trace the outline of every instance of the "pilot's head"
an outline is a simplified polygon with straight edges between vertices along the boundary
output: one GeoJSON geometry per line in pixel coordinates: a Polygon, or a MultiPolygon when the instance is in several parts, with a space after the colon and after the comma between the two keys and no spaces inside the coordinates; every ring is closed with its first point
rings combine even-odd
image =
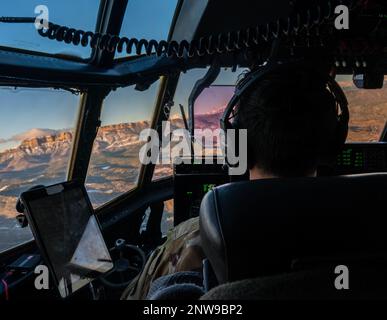
{"type": "Polygon", "coordinates": [[[327,87],[327,80],[328,76],[324,76],[307,68],[285,68],[268,74],[249,89],[242,97],[238,106],[238,128],[247,129],[248,141],[248,155],[251,179],[278,177],[292,177],[315,176],[319,161],[329,153],[337,152],[337,141],[341,139],[343,144],[346,139],[338,136],[338,114],[336,98],[327,87]]]}

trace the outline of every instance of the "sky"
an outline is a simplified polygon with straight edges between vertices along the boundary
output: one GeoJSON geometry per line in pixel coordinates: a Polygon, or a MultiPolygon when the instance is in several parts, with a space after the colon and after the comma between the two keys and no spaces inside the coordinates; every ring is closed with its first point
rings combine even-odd
{"type": "Polygon", "coordinates": [[[209,113],[223,109],[227,106],[234,94],[235,86],[212,86],[209,88],[205,89],[195,102],[195,114],[204,114],[209,113]]]}
{"type": "MultiPolygon", "coordinates": [[[[68,0],[64,1],[52,0],[1,0],[1,16],[30,17],[36,17],[35,8],[40,5],[46,5],[49,10],[49,21],[55,23],[63,25],[73,26],[77,28],[94,31],[99,7],[99,0],[68,0]]],[[[90,54],[91,50],[87,48],[75,47],[48,40],[39,36],[35,28],[34,24],[8,24],[0,23],[0,45],[51,53],[66,53],[87,58],[90,54]]]]}
{"type": "MultiPolygon", "coordinates": [[[[49,10],[49,21],[57,24],[69,26],[79,29],[90,31],[94,31],[96,24],[100,0],[68,0],[64,1],[58,0],[1,0],[1,7],[0,16],[35,17],[35,8],[40,5],[45,5],[49,10]]],[[[128,6],[126,11],[121,33],[129,38],[133,37],[159,40],[167,38],[171,21],[177,4],[177,0],[129,0],[128,6]]],[[[88,48],[76,47],[48,40],[39,36],[36,31],[33,24],[8,24],[0,23],[0,45],[34,50],[51,53],[62,53],[71,54],[85,58],[89,57],[91,50],[88,48]]]]}
{"type": "MultiPolygon", "coordinates": [[[[63,91],[47,89],[26,89],[0,88],[0,151],[16,146],[21,142],[12,137],[35,128],[39,128],[60,130],[74,127],[79,107],[79,97],[63,91]]],[[[49,19],[56,23],[86,30],[94,31],[98,12],[99,0],[68,0],[64,1],[52,0],[1,0],[1,16],[12,16],[35,17],[34,9],[38,5],[46,5],[49,10],[49,19]]],[[[159,40],[167,38],[177,0],[129,0],[121,34],[125,36],[159,40]]],[[[117,123],[151,119],[158,87],[156,82],[147,92],[136,92],[133,87],[120,89],[112,93],[105,101],[101,120],[105,125],[117,123]]],[[[0,24],[0,45],[51,53],[60,53],[71,54],[87,58],[90,54],[90,49],[78,47],[48,40],[39,36],[36,31],[33,24],[0,24]]]]}
{"type": "MultiPolygon", "coordinates": [[[[48,89],[4,88],[0,87],[0,151],[15,147],[20,144],[20,134],[36,128],[59,130],[74,128],[78,112],[80,97],[65,91],[48,89]]],[[[65,1],[51,0],[1,0],[1,16],[34,16],[34,10],[37,5],[47,5],[49,12],[49,19],[57,23],[87,30],[94,30],[98,11],[99,0],[69,0],[65,1]]],[[[176,5],[178,0],[129,0],[121,34],[125,36],[159,40],[167,38],[176,5]]],[[[159,85],[157,81],[150,89],[144,92],[138,92],[132,87],[118,89],[110,94],[105,100],[101,117],[102,125],[106,125],[143,120],[151,120],[159,85]]],[[[0,45],[29,49],[51,53],[61,53],[72,54],[87,58],[91,50],[44,39],[38,35],[32,24],[0,24],[0,45]]],[[[188,98],[196,81],[205,75],[207,69],[195,69],[182,74],[179,82],[174,100],[175,106],[172,110],[172,115],[180,114],[179,103],[185,107],[187,114],[188,98]]],[[[204,113],[214,106],[224,102],[231,94],[232,89],[228,89],[224,97],[213,97],[204,92],[208,99],[208,104],[198,103],[198,113],[204,113]]],[[[239,74],[244,70],[238,70],[234,73],[228,70],[221,73],[214,85],[235,85],[239,74]]]]}

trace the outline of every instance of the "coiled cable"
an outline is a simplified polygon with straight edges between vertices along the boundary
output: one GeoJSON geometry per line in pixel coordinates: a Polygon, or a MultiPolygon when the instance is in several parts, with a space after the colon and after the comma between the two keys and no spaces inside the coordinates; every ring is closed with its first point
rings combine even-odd
{"type": "MultiPolygon", "coordinates": [[[[113,53],[117,52],[120,53],[126,52],[130,56],[133,52],[137,55],[153,55],[182,58],[183,57],[202,57],[208,55],[221,54],[251,48],[266,43],[283,36],[288,37],[298,36],[302,31],[306,31],[308,37],[313,28],[317,27],[316,37],[319,37],[319,27],[333,18],[336,5],[343,4],[343,0],[330,0],[323,4],[318,5],[313,9],[306,10],[302,13],[296,13],[287,19],[278,19],[277,21],[247,29],[203,37],[189,42],[185,40],[180,42],[174,41],[161,41],[121,37],[114,35],[98,33],[94,33],[90,31],[85,31],[56,24],[50,22],[47,29],[41,28],[38,32],[43,37],[76,46],[80,45],[84,47],[88,46],[92,48],[113,53]]],[[[18,18],[2,17],[0,22],[5,22],[22,23],[31,18],[18,18]]],[[[355,0],[348,0],[347,3],[351,10],[354,6],[355,0]]],[[[35,18],[34,20],[28,22],[35,22],[35,18]]]]}

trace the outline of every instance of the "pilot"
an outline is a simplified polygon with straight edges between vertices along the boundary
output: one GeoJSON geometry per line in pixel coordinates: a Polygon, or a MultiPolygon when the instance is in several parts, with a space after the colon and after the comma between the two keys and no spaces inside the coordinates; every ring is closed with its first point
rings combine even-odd
{"type": "MultiPolygon", "coordinates": [[[[336,97],[328,88],[327,83],[329,76],[330,68],[316,73],[316,68],[306,65],[301,68],[288,66],[269,72],[261,79],[252,85],[242,96],[237,106],[238,128],[247,129],[248,143],[248,156],[250,179],[290,178],[295,177],[316,177],[318,165],[329,148],[338,153],[336,137],[337,133],[338,113],[336,97]]],[[[146,299],[152,282],[159,277],[183,271],[201,271],[204,255],[200,245],[199,222],[197,217],[183,223],[171,230],[165,243],[154,251],[143,271],[126,290],[123,297],[127,299],[146,299]]]]}

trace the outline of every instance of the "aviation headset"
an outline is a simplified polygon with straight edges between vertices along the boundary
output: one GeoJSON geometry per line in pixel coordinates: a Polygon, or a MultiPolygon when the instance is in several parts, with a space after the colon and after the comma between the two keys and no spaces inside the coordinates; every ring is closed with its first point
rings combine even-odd
{"type": "MultiPolygon", "coordinates": [[[[299,67],[303,66],[303,61],[295,61],[286,63],[274,62],[270,62],[247,75],[236,87],[234,95],[227,106],[220,121],[221,128],[225,133],[225,147],[228,148],[232,142],[227,141],[227,135],[226,133],[228,129],[236,129],[236,142],[239,141],[237,134],[240,128],[237,113],[235,113],[235,108],[238,104],[245,93],[255,85],[264,79],[269,74],[290,66],[299,67]]],[[[334,78],[329,75],[326,75],[326,85],[336,102],[337,122],[333,141],[329,141],[330,143],[321,153],[323,157],[328,157],[335,156],[341,149],[344,145],[347,138],[348,132],[349,115],[348,102],[344,92],[334,78]]],[[[227,158],[227,151],[225,156],[227,165],[231,166],[227,158]]],[[[235,151],[238,149],[233,145],[235,151]]]]}

